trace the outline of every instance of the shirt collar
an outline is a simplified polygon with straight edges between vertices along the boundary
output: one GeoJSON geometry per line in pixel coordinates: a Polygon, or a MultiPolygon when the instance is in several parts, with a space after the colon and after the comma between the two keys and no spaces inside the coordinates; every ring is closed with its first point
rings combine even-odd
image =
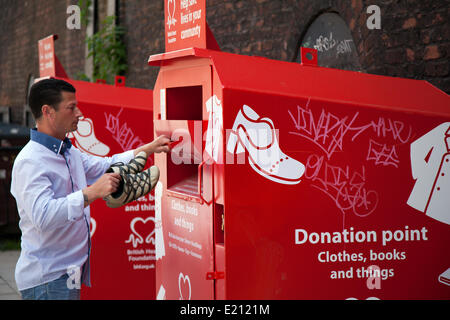
{"type": "Polygon", "coordinates": [[[72,144],[69,138],[65,137],[64,140],[60,140],[54,137],[48,135],[44,133],[37,131],[37,127],[30,130],[30,139],[46,147],[50,150],[56,154],[63,154],[71,148],[72,144]]]}

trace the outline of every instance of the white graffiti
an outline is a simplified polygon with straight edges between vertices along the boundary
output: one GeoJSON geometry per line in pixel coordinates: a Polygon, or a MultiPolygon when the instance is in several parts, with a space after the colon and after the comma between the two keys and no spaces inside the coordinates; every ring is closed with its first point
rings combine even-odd
{"type": "Polygon", "coordinates": [[[318,50],[320,52],[328,51],[333,48],[337,45],[337,42],[334,38],[333,40],[333,35],[331,31],[329,37],[329,38],[322,36],[322,35],[317,38],[316,40],[316,44],[314,45],[314,49],[318,50]]]}
{"type": "Polygon", "coordinates": [[[136,136],[132,129],[128,126],[127,122],[121,124],[119,118],[124,108],[121,108],[117,115],[109,114],[104,113],[106,122],[106,128],[112,135],[115,141],[121,146],[122,150],[127,150],[134,149],[144,144],[140,137],[136,136]]]}
{"type": "Polygon", "coordinates": [[[337,46],[337,55],[341,54],[350,53],[352,50],[350,44],[354,40],[341,40],[337,46]]]}

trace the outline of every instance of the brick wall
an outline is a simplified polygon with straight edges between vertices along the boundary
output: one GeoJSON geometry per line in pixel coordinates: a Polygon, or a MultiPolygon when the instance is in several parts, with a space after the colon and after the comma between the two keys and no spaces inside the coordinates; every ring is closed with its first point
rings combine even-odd
{"type": "Polygon", "coordinates": [[[59,34],[56,46],[56,53],[69,76],[73,76],[78,72],[83,71],[84,65],[84,48],[83,43],[84,35],[82,30],[70,30],[66,29],[67,6],[77,1],[47,0],[26,0],[20,1],[0,0],[0,105],[12,107],[11,121],[15,123],[22,123],[22,117],[23,107],[26,102],[26,98],[28,86],[28,80],[31,75],[35,77],[39,77],[38,58],[38,40],[52,34],[59,34]]]}
{"type": "Polygon", "coordinates": [[[148,66],[147,62],[150,55],[160,53],[164,51],[165,42],[164,35],[164,0],[158,0],[148,1],[142,0],[135,1],[120,1],[119,6],[119,23],[126,28],[127,35],[124,39],[127,49],[127,53],[128,71],[126,75],[127,86],[152,89],[156,80],[158,69],[153,67],[148,66]]]}
{"type": "MultiPolygon", "coordinates": [[[[427,80],[445,92],[450,93],[450,30],[449,21],[450,5],[448,0],[304,0],[207,0],[207,21],[223,51],[247,55],[255,55],[286,61],[297,61],[300,43],[307,29],[318,15],[325,12],[336,12],[343,18],[351,31],[363,71],[367,73],[427,80]],[[366,8],[374,3],[381,8],[381,30],[369,30],[366,25],[367,17],[366,8]]],[[[84,31],[68,31],[65,26],[67,5],[78,1],[60,0],[20,1],[0,0],[0,105],[14,106],[13,121],[20,122],[21,107],[25,101],[28,74],[37,75],[37,40],[52,33],[57,33],[61,36],[56,45],[56,52],[63,65],[71,77],[84,70],[84,31]]],[[[128,58],[127,85],[132,87],[153,88],[159,68],[147,66],[149,55],[164,52],[164,0],[119,0],[118,7],[119,24],[127,29],[125,40],[128,58]]],[[[98,7],[102,15],[105,0],[98,0],[98,7]]]]}
{"type": "MultiPolygon", "coordinates": [[[[377,74],[427,80],[445,92],[450,93],[449,61],[450,57],[450,28],[449,21],[450,1],[431,1],[409,0],[391,1],[380,1],[386,4],[380,7],[382,12],[382,29],[372,34],[360,26],[356,29],[365,39],[360,42],[360,55],[366,68],[367,72],[377,74]]],[[[368,4],[370,1],[352,1],[368,4]]]]}
{"type": "MultiPolygon", "coordinates": [[[[427,80],[445,92],[450,93],[450,49],[450,27],[449,22],[450,2],[446,0],[425,1],[421,0],[311,0],[307,1],[293,0],[207,0],[207,21],[223,51],[247,55],[254,55],[286,61],[297,61],[300,43],[308,27],[319,14],[326,12],[336,12],[341,16],[350,28],[363,71],[368,73],[427,80]],[[365,10],[374,3],[381,8],[381,29],[369,30],[366,25],[368,15],[365,10]]],[[[129,62],[128,85],[146,88],[153,86],[158,72],[157,68],[148,68],[145,63],[149,55],[164,52],[163,24],[164,14],[162,0],[148,2],[142,0],[121,2],[121,23],[129,30],[134,30],[127,36],[127,46],[129,62]]]]}

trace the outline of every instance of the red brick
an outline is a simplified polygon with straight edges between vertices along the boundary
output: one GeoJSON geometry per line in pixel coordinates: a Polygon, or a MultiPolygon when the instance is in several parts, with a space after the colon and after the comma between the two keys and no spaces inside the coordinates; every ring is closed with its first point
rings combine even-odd
{"type": "Polygon", "coordinates": [[[418,21],[414,18],[410,18],[406,20],[405,20],[402,26],[403,29],[407,29],[414,28],[416,26],[417,22],[418,21]]]}
{"type": "Polygon", "coordinates": [[[405,59],[405,52],[402,48],[399,48],[395,49],[387,50],[385,56],[386,62],[390,64],[397,64],[402,63],[405,59]]]}
{"type": "Polygon", "coordinates": [[[433,61],[430,61],[426,63],[425,68],[425,74],[426,76],[437,77],[443,77],[448,75],[449,73],[449,62],[447,61],[441,61],[437,62],[433,61]]]}
{"type": "Polygon", "coordinates": [[[439,58],[440,56],[439,50],[437,45],[430,45],[425,48],[424,58],[422,59],[426,60],[430,60],[439,58]]]}
{"type": "Polygon", "coordinates": [[[406,52],[407,60],[410,61],[414,61],[415,57],[415,54],[413,50],[409,48],[406,48],[406,52]]]}

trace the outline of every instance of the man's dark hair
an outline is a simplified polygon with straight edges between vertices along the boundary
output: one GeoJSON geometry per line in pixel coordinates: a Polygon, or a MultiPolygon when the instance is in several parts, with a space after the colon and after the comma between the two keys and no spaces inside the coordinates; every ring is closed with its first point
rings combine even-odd
{"type": "Polygon", "coordinates": [[[39,119],[42,115],[42,105],[48,105],[57,110],[59,104],[62,100],[62,96],[61,92],[64,91],[75,93],[76,89],[69,83],[63,80],[57,79],[44,79],[32,85],[29,96],[28,102],[35,120],[39,119]]]}

